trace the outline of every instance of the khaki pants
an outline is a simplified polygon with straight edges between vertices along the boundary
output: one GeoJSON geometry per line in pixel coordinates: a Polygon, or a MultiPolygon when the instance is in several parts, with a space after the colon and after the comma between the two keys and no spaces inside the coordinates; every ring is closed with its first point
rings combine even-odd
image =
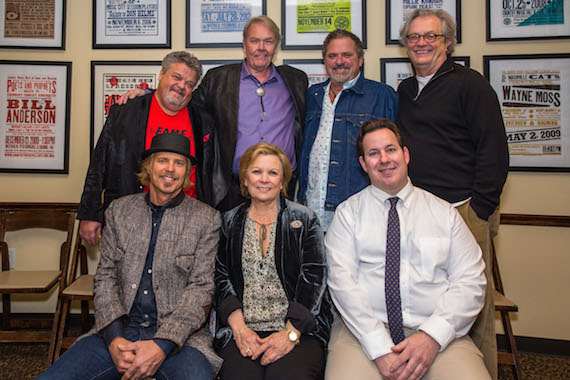
{"type": "MultiPolygon", "coordinates": [[[[335,320],[332,327],[327,364],[325,374],[325,380],[345,380],[349,379],[368,380],[383,380],[374,361],[370,360],[363,351],[359,342],[349,330],[339,316],[335,316],[335,320]]],[[[473,343],[469,335],[455,340],[448,345],[444,351],[438,353],[431,367],[422,380],[491,380],[485,366],[481,353],[473,343]]],[[[416,332],[404,328],[406,337],[416,332]]]]}
{"type": "Polygon", "coordinates": [[[494,291],[494,283],[492,273],[492,267],[491,254],[492,250],[491,239],[497,235],[500,217],[499,208],[496,209],[487,221],[480,219],[470,205],[470,201],[457,207],[457,209],[474,236],[482,251],[483,259],[486,265],[485,272],[487,280],[487,291],[485,299],[485,304],[469,334],[475,344],[483,354],[484,358],[485,364],[493,380],[498,380],[497,346],[496,344],[495,321],[495,314],[493,297],[494,291]]]}

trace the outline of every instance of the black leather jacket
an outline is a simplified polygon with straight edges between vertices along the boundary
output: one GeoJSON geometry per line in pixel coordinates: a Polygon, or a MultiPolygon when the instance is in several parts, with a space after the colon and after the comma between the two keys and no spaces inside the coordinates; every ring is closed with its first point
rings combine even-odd
{"type": "MultiPolygon", "coordinates": [[[[202,127],[204,135],[204,154],[216,158],[207,162],[203,172],[211,181],[203,181],[203,195],[208,198],[200,199],[215,207],[223,200],[229,189],[232,178],[232,167],[237,142],[239,90],[240,75],[242,63],[237,63],[214,68],[208,71],[197,90],[193,94],[191,104],[197,120],[202,127]]],[[[296,111],[294,127],[295,148],[298,162],[300,162],[299,157],[305,113],[305,95],[308,85],[307,75],[303,72],[290,66],[277,66],[277,70],[284,80],[290,92],[296,111]]]]}
{"type": "MultiPolygon", "coordinates": [[[[103,212],[113,200],[122,196],[142,192],[143,188],[135,175],[140,171],[141,155],[144,149],[148,117],[153,94],[151,93],[129,101],[126,105],[115,105],[111,108],[107,119],[96,146],[93,151],[82,194],[77,218],[83,220],[102,221],[103,212]],[[102,193],[104,198],[101,204],[101,197],[102,193]]],[[[200,163],[204,162],[207,158],[203,157],[202,137],[198,124],[194,122],[192,113],[189,112],[193,129],[196,157],[200,163]]],[[[201,163],[197,164],[197,190],[198,198],[202,199],[201,188],[201,163]]]]}
{"type": "MultiPolygon", "coordinates": [[[[275,246],[275,260],[277,271],[289,303],[289,308],[285,318],[304,334],[314,336],[326,347],[329,339],[332,320],[330,304],[324,295],[326,287],[327,273],[324,235],[315,213],[306,207],[281,197],[276,229],[275,246]]],[[[218,318],[218,326],[213,347],[218,350],[224,347],[232,337],[232,331],[226,320],[232,312],[242,307],[244,281],[242,267],[242,249],[246,219],[251,201],[249,200],[227,212],[223,216],[218,255],[216,261],[215,281],[216,291],[214,302],[218,318]]]]}

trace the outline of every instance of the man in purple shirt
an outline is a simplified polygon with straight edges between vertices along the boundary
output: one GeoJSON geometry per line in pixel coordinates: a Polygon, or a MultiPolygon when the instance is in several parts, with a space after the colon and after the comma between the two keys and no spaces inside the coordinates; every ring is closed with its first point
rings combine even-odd
{"type": "Polygon", "coordinates": [[[301,147],[302,130],[305,114],[305,92],[308,86],[306,73],[289,66],[274,66],[272,62],[282,36],[277,26],[268,16],[259,16],[249,19],[243,31],[243,50],[246,57],[242,63],[231,64],[209,70],[192,97],[192,107],[202,128],[202,134],[208,138],[203,149],[215,149],[214,159],[203,171],[204,175],[210,176],[210,180],[203,179],[205,183],[210,183],[212,187],[209,192],[205,189],[204,193],[209,194],[211,198],[205,201],[222,211],[229,210],[244,201],[239,188],[239,160],[247,148],[261,141],[279,146],[288,156],[294,171],[294,177],[290,183],[288,195],[293,197],[296,181],[297,157],[301,147]]]}
{"type": "Polygon", "coordinates": [[[210,178],[202,178],[204,184],[211,184],[210,192],[206,187],[204,193],[211,198],[204,200],[224,212],[232,208],[244,201],[239,188],[239,160],[246,149],[258,142],[265,142],[277,145],[283,149],[291,162],[294,175],[288,190],[288,196],[293,197],[296,181],[297,157],[301,147],[302,127],[304,122],[305,106],[305,92],[308,86],[306,74],[289,66],[275,66],[272,61],[280,42],[280,31],[276,24],[267,16],[259,16],[250,19],[244,28],[243,35],[243,49],[246,57],[242,63],[230,64],[209,70],[193,96],[191,104],[197,120],[201,126],[204,139],[204,149],[215,149],[214,159],[202,173],[210,178]]]}
{"type": "MultiPolygon", "coordinates": [[[[243,50],[246,56],[243,62],[221,66],[208,71],[198,88],[193,94],[191,104],[193,123],[198,126],[200,135],[203,136],[203,155],[215,158],[202,164],[201,177],[196,179],[202,184],[203,195],[200,200],[223,211],[233,208],[245,200],[240,191],[238,175],[240,158],[247,148],[259,142],[265,142],[279,146],[287,154],[294,172],[287,191],[289,197],[293,198],[297,180],[297,163],[301,147],[302,131],[305,115],[305,95],[308,85],[307,77],[304,72],[286,65],[276,67],[272,62],[280,42],[280,31],[276,24],[267,16],[260,16],[249,19],[243,30],[243,50]]],[[[129,98],[144,94],[143,90],[130,90],[119,103],[124,103],[129,98]]]]}

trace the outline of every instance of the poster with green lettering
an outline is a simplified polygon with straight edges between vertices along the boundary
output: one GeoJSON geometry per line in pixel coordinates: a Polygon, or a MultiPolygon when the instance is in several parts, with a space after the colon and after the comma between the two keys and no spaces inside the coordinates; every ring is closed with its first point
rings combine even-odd
{"type": "Polygon", "coordinates": [[[297,33],[315,33],[330,32],[336,29],[351,31],[351,0],[298,0],[297,9],[297,33]]]}

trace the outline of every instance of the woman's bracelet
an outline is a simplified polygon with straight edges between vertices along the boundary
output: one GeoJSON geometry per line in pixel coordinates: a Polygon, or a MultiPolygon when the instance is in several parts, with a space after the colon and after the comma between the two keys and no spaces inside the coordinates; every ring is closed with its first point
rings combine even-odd
{"type": "Polygon", "coordinates": [[[239,338],[239,336],[247,327],[248,326],[243,327],[233,338],[235,341],[238,336],[239,338]]]}

